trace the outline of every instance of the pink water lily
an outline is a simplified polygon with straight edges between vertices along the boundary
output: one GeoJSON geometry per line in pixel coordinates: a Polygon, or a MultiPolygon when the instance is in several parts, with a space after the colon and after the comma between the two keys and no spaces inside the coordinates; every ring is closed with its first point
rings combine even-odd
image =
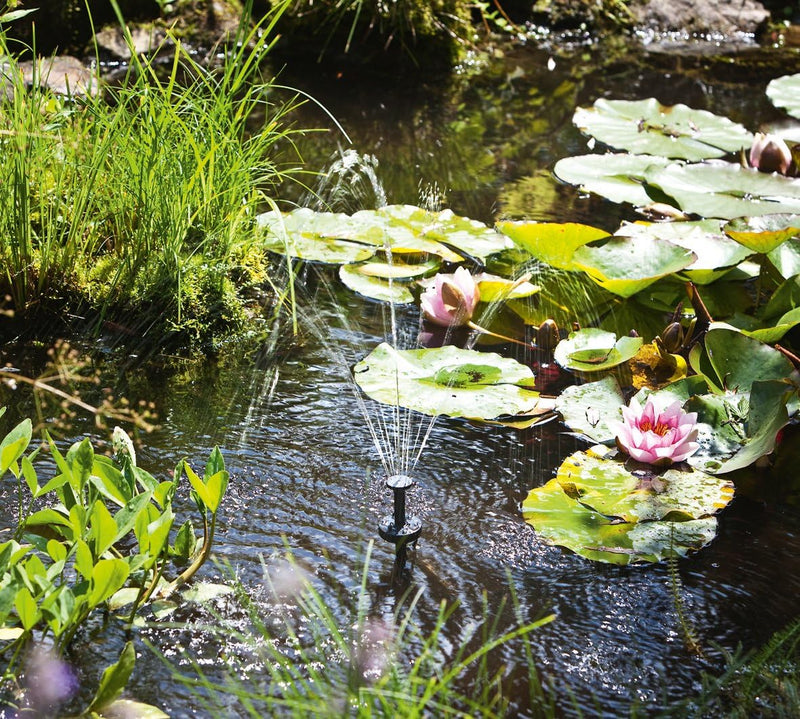
{"type": "Polygon", "coordinates": [[[616,442],[620,450],[639,462],[662,466],[682,461],[697,451],[698,445],[696,441],[698,430],[696,426],[697,414],[684,412],[678,400],[660,411],[650,397],[643,408],[635,398],[630,401],[630,406],[622,408],[623,422],[617,424],[616,442]]]}
{"type": "Polygon", "coordinates": [[[756,133],[749,154],[749,164],[760,171],[769,173],[777,172],[786,176],[792,164],[792,153],[783,139],[762,133],[756,133]]]}
{"type": "Polygon", "coordinates": [[[420,298],[421,309],[425,318],[434,323],[443,326],[458,326],[466,324],[470,321],[480,297],[478,285],[470,273],[463,267],[459,267],[453,274],[437,274],[434,279],[434,283],[425,290],[420,298]]]}

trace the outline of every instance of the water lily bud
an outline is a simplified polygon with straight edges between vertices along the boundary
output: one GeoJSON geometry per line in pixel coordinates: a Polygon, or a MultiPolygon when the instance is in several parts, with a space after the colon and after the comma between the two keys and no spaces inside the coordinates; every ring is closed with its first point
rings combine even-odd
{"type": "Polygon", "coordinates": [[[470,273],[463,267],[459,267],[453,274],[436,274],[434,284],[427,288],[420,298],[420,304],[422,312],[425,318],[434,323],[443,326],[458,326],[463,325],[470,321],[480,297],[478,285],[470,273]]]}
{"type": "Polygon", "coordinates": [[[546,319],[538,328],[536,340],[537,347],[541,350],[548,352],[552,352],[555,348],[559,341],[559,330],[557,325],[553,319],[546,319]]]}
{"type": "Polygon", "coordinates": [[[616,443],[620,450],[639,462],[662,466],[682,461],[697,451],[699,446],[696,440],[698,435],[697,422],[697,414],[684,412],[679,401],[675,401],[663,410],[658,409],[652,398],[648,398],[644,408],[634,397],[628,407],[622,407],[623,422],[615,424],[617,432],[616,443]]]}
{"type": "Polygon", "coordinates": [[[769,173],[776,172],[786,175],[792,163],[792,154],[785,142],[779,138],[761,133],[756,133],[749,154],[750,165],[762,172],[769,173]]]}
{"type": "Polygon", "coordinates": [[[676,353],[682,348],[685,334],[682,325],[678,322],[671,322],[659,335],[662,345],[667,352],[672,353],[676,353]]]}

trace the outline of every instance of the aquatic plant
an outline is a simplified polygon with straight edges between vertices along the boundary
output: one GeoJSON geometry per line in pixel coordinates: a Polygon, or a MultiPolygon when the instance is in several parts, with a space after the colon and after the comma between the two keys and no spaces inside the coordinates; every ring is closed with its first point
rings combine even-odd
{"type": "MultiPolygon", "coordinates": [[[[185,460],[178,464],[171,479],[160,481],[135,464],[135,454],[119,429],[114,434],[119,451],[116,460],[96,454],[88,437],[62,453],[48,434],[44,436],[58,472],[43,483],[34,463],[42,448],[28,452],[32,437],[31,420],[25,419],[0,441],[0,478],[9,471],[17,481],[17,519],[12,538],[0,544],[0,584],[3,600],[0,604],[0,650],[11,658],[5,668],[5,680],[14,682],[24,648],[45,642],[56,656],[63,654],[92,613],[124,610],[124,620],[132,622],[140,607],[158,597],[168,598],[189,581],[208,558],[214,535],[217,513],[229,479],[220,450],[214,449],[200,478],[185,460]],[[204,529],[202,542],[196,538],[189,519],[169,541],[176,517],[172,502],[185,474],[204,529]],[[178,570],[169,578],[173,561],[178,570]]],[[[95,707],[111,698],[101,692],[105,699],[92,703],[95,707]]]]}
{"type": "Polygon", "coordinates": [[[748,155],[750,166],[767,173],[776,172],[786,176],[792,163],[792,154],[785,142],[780,138],[762,133],[756,133],[748,155]]]}
{"type": "Polygon", "coordinates": [[[699,446],[696,441],[698,432],[696,426],[697,414],[684,412],[678,399],[662,409],[657,408],[653,399],[648,397],[643,408],[635,397],[628,406],[622,408],[623,421],[618,424],[616,440],[618,448],[637,461],[658,466],[667,466],[672,463],[682,461],[697,451],[699,446]]]}

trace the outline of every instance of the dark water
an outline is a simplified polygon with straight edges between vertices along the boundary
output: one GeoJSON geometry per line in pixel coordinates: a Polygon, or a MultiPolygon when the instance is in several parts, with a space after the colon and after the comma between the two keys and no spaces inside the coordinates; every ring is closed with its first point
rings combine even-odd
{"type": "MultiPolygon", "coordinates": [[[[240,358],[234,350],[218,358],[131,369],[114,380],[131,399],[157,399],[161,426],[139,450],[139,465],[161,475],[185,455],[199,467],[214,444],[221,446],[232,478],[218,528],[216,556],[233,564],[242,582],[258,596],[263,590],[262,560],[277,562],[287,544],[346,626],[368,543],[375,539],[368,579],[372,615],[390,620],[406,589],[424,589],[418,616],[424,630],[433,626],[440,600],[459,603],[454,622],[445,627],[445,654],[460,642],[466,629],[499,612],[498,627],[508,629],[518,621],[506,599],[513,587],[523,620],[533,620],[554,612],[556,620],[532,634],[532,651],[541,678],[553,687],[561,714],[628,715],[636,705],[650,715],[700,691],[700,672],[720,669],[722,650],[756,647],[797,615],[800,586],[800,512],[778,487],[769,502],[738,497],[721,517],[719,535],[709,547],[678,565],[684,613],[705,653],[701,658],[686,649],[667,565],[620,568],[589,562],[561,548],[546,546],[522,520],[518,505],[530,489],[546,482],[566,455],[579,447],[556,423],[525,431],[484,427],[446,418],[438,420],[413,475],[419,484],[409,496],[409,510],[423,520],[423,532],[404,583],[392,583],[393,550],[377,537],[377,522],[389,509],[389,498],[365,419],[349,377],[349,367],[387,336],[386,310],[339,288],[331,278],[301,312],[302,341],[283,352],[265,348],[240,358]]],[[[573,109],[602,96],[617,98],[657,97],[725,114],[753,128],[781,117],[762,95],[769,78],[800,69],[797,55],[783,54],[781,67],[758,59],[755,49],[728,58],[667,52],[635,54],[593,44],[546,48],[530,44],[506,50],[480,72],[468,68],[444,87],[389,87],[327,67],[316,79],[288,73],[283,79],[317,97],[342,122],[358,152],[376,156],[378,176],[390,203],[437,199],[458,213],[489,221],[501,217],[583,221],[613,228],[628,211],[601,201],[582,197],[550,180],[549,169],[559,157],[586,152],[586,140],[570,125],[573,109]]],[[[208,714],[193,693],[174,681],[159,660],[144,651],[129,688],[132,695],[160,706],[175,717],[208,714]]],[[[234,646],[153,628],[148,638],[173,658],[179,643],[210,670],[234,646]]],[[[521,642],[511,642],[492,661],[507,663],[507,684],[520,716],[530,714],[527,662],[521,642]]],[[[95,674],[122,645],[122,632],[88,630],[74,657],[95,674]]],[[[324,168],[345,140],[334,131],[302,147],[309,166],[324,168]]],[[[415,310],[408,308],[397,316],[405,346],[413,342],[419,324],[415,310]]],[[[299,121],[320,125],[325,116],[308,106],[299,121]]],[[[764,473],[761,482],[798,481],[795,476],[764,473]]],[[[215,579],[219,571],[207,566],[202,576],[215,579]]],[[[382,409],[368,403],[367,410],[374,419],[382,409]]],[[[369,205],[368,194],[347,201],[369,205]]]]}

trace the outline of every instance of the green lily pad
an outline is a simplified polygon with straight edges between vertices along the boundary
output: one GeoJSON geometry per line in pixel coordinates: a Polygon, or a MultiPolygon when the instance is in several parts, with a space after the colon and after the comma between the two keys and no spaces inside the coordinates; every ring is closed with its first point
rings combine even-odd
{"type": "Polygon", "coordinates": [[[753,381],[749,394],[727,392],[723,394],[695,396],[688,401],[685,409],[698,413],[698,451],[687,460],[692,466],[718,474],[734,471],[748,466],[774,449],[777,434],[789,421],[788,403],[793,395],[791,389],[786,383],[775,380],[753,381]]]}
{"type": "Polygon", "coordinates": [[[686,268],[696,261],[697,257],[693,252],[667,241],[655,242],[647,237],[616,237],[599,246],[586,245],[577,249],[573,256],[575,266],[583,270],[603,288],[621,297],[630,297],[653,283],[660,278],[686,268]]]}
{"type": "Polygon", "coordinates": [[[617,434],[612,428],[612,423],[622,419],[621,409],[624,404],[624,398],[618,382],[613,376],[609,375],[600,380],[580,385],[571,385],[564,389],[555,401],[555,410],[561,414],[563,423],[572,430],[597,443],[613,443],[617,434]]]}
{"type": "Polygon", "coordinates": [[[487,273],[479,273],[473,277],[478,286],[481,301],[486,303],[497,302],[504,302],[510,300],[530,297],[538,293],[541,288],[524,278],[514,280],[487,273]]]}
{"type": "Polygon", "coordinates": [[[769,259],[784,279],[787,279],[800,274],[800,239],[789,239],[767,254],[769,259]]]}
{"type": "Polygon", "coordinates": [[[341,237],[353,234],[350,224],[351,220],[347,215],[335,213],[318,213],[306,208],[301,208],[286,214],[270,212],[257,216],[257,223],[265,230],[264,247],[270,251],[304,260],[334,264],[357,262],[371,257],[377,250],[377,246],[361,242],[354,242],[341,237]]]}
{"type": "Polygon", "coordinates": [[[615,232],[615,236],[643,236],[659,242],[665,240],[693,252],[697,259],[680,272],[697,285],[709,284],[722,276],[749,256],[751,252],[741,244],[728,237],[722,230],[720,220],[711,219],[691,222],[637,223],[625,224],[615,232]]]}
{"type": "Polygon", "coordinates": [[[558,476],[542,487],[532,490],[522,504],[523,517],[546,542],[566,547],[587,559],[622,565],[643,562],[655,562],[670,556],[684,556],[690,551],[697,551],[714,539],[718,523],[713,515],[689,520],[692,514],[717,511],[722,503],[732,495],[731,485],[699,472],[690,474],[688,481],[675,476],[685,474],[676,470],[670,470],[662,475],[633,476],[621,462],[593,457],[590,453],[579,452],[568,458],[559,470],[558,476]],[[603,494],[603,488],[618,499],[617,503],[604,502],[611,510],[617,505],[632,516],[662,516],[650,521],[626,521],[618,514],[597,511],[583,501],[582,491],[588,488],[594,501],[599,501],[603,494]],[[592,485],[598,476],[603,484],[599,488],[592,485]]]}
{"type": "Polygon", "coordinates": [[[625,336],[618,339],[614,333],[596,328],[586,328],[569,334],[568,338],[559,342],[554,351],[554,359],[558,364],[566,369],[579,372],[594,372],[607,370],[626,362],[634,356],[643,343],[643,338],[625,336]]]}
{"type": "Polygon", "coordinates": [[[762,173],[756,170],[721,161],[708,161],[703,163],[686,165],[674,163],[662,169],[656,169],[647,173],[648,182],[676,201],[681,209],[709,218],[713,217],[731,219],[739,217],[782,213],[800,213],[800,180],[779,175],[762,173]]]}
{"type": "Polygon", "coordinates": [[[579,247],[595,240],[608,236],[608,232],[595,227],[578,223],[505,222],[497,223],[497,228],[513,240],[513,242],[536,258],[555,268],[567,270],[573,269],[572,258],[574,251],[579,247]]]}
{"type": "Polygon", "coordinates": [[[746,247],[758,253],[770,253],[788,240],[800,235],[800,214],[770,214],[761,216],[736,218],[725,224],[724,230],[727,235],[746,247]]]}
{"type": "Polygon", "coordinates": [[[689,355],[690,364],[697,374],[703,376],[711,389],[721,393],[726,389],[746,395],[755,381],[770,380],[785,380],[796,374],[790,361],[780,352],[767,344],[727,326],[712,324],[704,337],[703,344],[699,343],[692,348],[689,355]]]}
{"type": "Polygon", "coordinates": [[[800,118],[800,73],[796,74],[784,76],[771,80],[765,92],[774,105],[785,109],[787,113],[795,117],[800,118]]]}
{"type": "Polygon", "coordinates": [[[354,377],[360,388],[374,400],[391,405],[397,405],[426,414],[486,420],[508,415],[524,415],[537,414],[540,402],[538,393],[532,390],[534,376],[529,367],[494,353],[486,353],[449,346],[427,349],[397,350],[384,342],[354,367],[354,377]]]}
{"type": "Polygon", "coordinates": [[[373,299],[400,304],[406,304],[414,301],[414,297],[408,285],[408,281],[420,276],[435,272],[441,265],[441,260],[436,256],[425,261],[413,264],[404,262],[395,256],[391,262],[375,260],[357,264],[342,265],[339,269],[340,280],[350,289],[362,295],[373,299]]]}
{"type": "Polygon", "coordinates": [[[671,161],[667,158],[649,155],[636,155],[625,153],[607,154],[593,154],[563,158],[557,162],[553,170],[556,177],[563,182],[578,186],[581,191],[594,193],[617,203],[629,203],[635,206],[649,205],[653,201],[645,187],[645,177],[656,168],[666,167],[671,161]]]}
{"type": "Polygon", "coordinates": [[[577,108],[572,121],[584,132],[613,147],[631,152],[694,161],[723,156],[749,146],[753,136],[743,126],[728,119],[703,110],[696,110],[682,104],[664,106],[654,98],[633,101],[621,100],[607,100],[602,98],[597,100],[591,108],[577,108]]]}

